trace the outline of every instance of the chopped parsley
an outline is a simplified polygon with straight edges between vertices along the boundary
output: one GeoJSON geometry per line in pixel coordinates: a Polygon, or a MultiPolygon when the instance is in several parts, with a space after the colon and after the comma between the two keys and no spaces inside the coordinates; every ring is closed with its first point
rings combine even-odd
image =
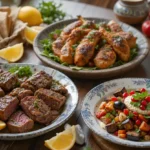
{"type": "Polygon", "coordinates": [[[32,74],[31,68],[28,66],[17,66],[17,65],[13,67],[8,70],[10,73],[14,73],[17,74],[17,75],[19,78],[24,77],[30,77],[32,74]]]}
{"type": "Polygon", "coordinates": [[[39,6],[38,8],[42,16],[43,20],[43,22],[47,24],[51,24],[51,23],[59,21],[64,19],[66,15],[66,13],[61,10],[61,8],[62,4],[57,4],[53,1],[47,1],[49,2],[42,1],[39,5],[39,6]]]}
{"type": "Polygon", "coordinates": [[[38,100],[35,100],[33,104],[34,106],[34,108],[39,108],[38,104],[38,100]]]}

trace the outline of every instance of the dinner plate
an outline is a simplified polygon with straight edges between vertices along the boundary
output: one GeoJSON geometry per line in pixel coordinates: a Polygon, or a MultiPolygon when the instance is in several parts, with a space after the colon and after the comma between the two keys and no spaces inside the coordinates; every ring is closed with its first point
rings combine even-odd
{"type": "MultiPolygon", "coordinates": [[[[137,37],[137,44],[139,49],[138,54],[133,60],[123,65],[117,67],[105,69],[95,70],[78,70],[80,71],[73,70],[70,68],[66,66],[64,66],[48,58],[41,55],[43,49],[40,41],[48,37],[50,32],[54,31],[56,29],[61,29],[65,26],[77,20],[78,19],[69,19],[71,20],[66,20],[51,24],[39,33],[34,42],[33,46],[36,54],[42,61],[46,63],[50,66],[63,72],[68,75],[72,77],[94,79],[102,78],[106,78],[116,76],[123,74],[128,71],[139,65],[144,59],[147,55],[149,50],[149,48],[147,40],[142,33],[141,33],[136,29],[124,23],[120,22],[120,24],[124,31],[133,33],[133,35],[137,37]]],[[[106,22],[106,23],[110,20],[105,19],[93,18],[87,18],[85,19],[93,20],[97,23],[102,22],[106,22]]]]}
{"type": "Polygon", "coordinates": [[[150,91],[150,79],[142,78],[121,78],[123,79],[119,79],[113,80],[100,84],[87,93],[83,101],[81,112],[83,119],[85,123],[94,133],[103,138],[111,142],[122,145],[131,147],[142,148],[146,148],[150,147],[150,142],[148,141],[140,142],[136,142],[128,140],[122,139],[118,137],[108,133],[105,129],[101,128],[99,123],[95,116],[96,106],[107,97],[111,95],[116,91],[119,89],[124,87],[128,89],[137,89],[144,88],[150,91]]]}
{"type": "Polygon", "coordinates": [[[44,71],[51,75],[53,78],[54,79],[58,81],[63,85],[65,86],[69,93],[65,105],[64,103],[63,109],[61,112],[61,113],[58,118],[53,121],[50,125],[46,126],[39,127],[39,125],[36,126],[34,130],[29,132],[23,133],[15,133],[17,134],[11,133],[5,133],[5,131],[0,131],[0,140],[20,140],[32,138],[38,136],[39,136],[55,129],[60,126],[68,120],[72,115],[76,108],[78,101],[78,92],[76,87],[74,84],[67,76],[60,72],[54,69],[46,67],[40,65],[26,64],[20,64],[16,63],[18,64],[6,64],[0,65],[0,69],[7,70],[12,67],[17,65],[18,66],[30,66],[31,69],[33,73],[39,71],[43,70],[44,71]]]}

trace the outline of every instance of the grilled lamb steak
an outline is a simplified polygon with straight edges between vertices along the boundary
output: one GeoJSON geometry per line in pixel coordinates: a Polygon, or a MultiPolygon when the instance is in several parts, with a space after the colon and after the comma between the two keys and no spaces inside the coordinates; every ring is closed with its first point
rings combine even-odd
{"type": "Polygon", "coordinates": [[[13,112],[17,109],[19,102],[19,101],[16,97],[12,97],[12,96],[7,95],[1,98],[0,99],[0,119],[4,121],[8,119],[13,112]]]}
{"type": "Polygon", "coordinates": [[[0,97],[3,97],[5,95],[4,91],[0,88],[0,97]]]}
{"type": "Polygon", "coordinates": [[[15,133],[21,133],[29,131],[34,127],[34,121],[27,116],[23,111],[18,111],[13,114],[12,115],[9,119],[7,123],[7,126],[10,132],[15,133]]]}
{"type": "Polygon", "coordinates": [[[42,124],[46,124],[46,125],[50,123],[52,119],[52,116],[50,108],[46,105],[44,101],[40,99],[35,96],[28,96],[22,99],[20,104],[25,113],[32,119],[37,122],[41,123],[42,124]]]}
{"type": "Polygon", "coordinates": [[[66,88],[58,82],[54,80],[52,81],[51,90],[52,90],[61,94],[65,96],[69,93],[68,92],[66,88]]]}
{"type": "Polygon", "coordinates": [[[9,91],[13,89],[15,86],[16,88],[17,83],[18,85],[18,80],[17,75],[9,73],[10,72],[4,71],[1,73],[0,74],[0,87],[5,91],[9,91]]]}
{"type": "Polygon", "coordinates": [[[10,94],[8,95],[15,96],[20,100],[27,96],[32,96],[33,94],[34,93],[30,90],[22,88],[15,88],[12,92],[8,93],[10,94]]]}
{"type": "Polygon", "coordinates": [[[52,81],[52,77],[50,75],[43,71],[41,71],[37,73],[32,76],[23,83],[21,85],[22,88],[29,89],[33,91],[35,91],[39,89],[40,88],[50,88],[52,81]]]}
{"type": "Polygon", "coordinates": [[[36,96],[41,99],[53,110],[59,110],[64,103],[65,103],[66,97],[62,95],[59,93],[55,92],[51,90],[40,88],[42,89],[40,89],[35,92],[35,96],[36,96]]]}
{"type": "Polygon", "coordinates": [[[52,120],[54,120],[59,116],[59,112],[55,110],[53,110],[51,111],[52,115],[52,120]]]}

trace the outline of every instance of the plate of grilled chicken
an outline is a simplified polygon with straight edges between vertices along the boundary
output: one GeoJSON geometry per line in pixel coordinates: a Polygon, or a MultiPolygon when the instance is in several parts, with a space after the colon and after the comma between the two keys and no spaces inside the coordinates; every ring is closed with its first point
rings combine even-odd
{"type": "Polygon", "coordinates": [[[62,73],[54,69],[38,65],[24,64],[15,64],[8,64],[0,65],[0,140],[18,140],[32,138],[46,133],[57,128],[69,119],[72,115],[77,105],[78,101],[78,93],[76,87],[72,81],[68,77],[62,73]]]}
{"type": "Polygon", "coordinates": [[[141,63],[148,54],[149,48],[147,40],[142,33],[141,33],[136,29],[124,23],[118,22],[111,20],[95,18],[84,18],[80,16],[76,19],[73,19],[61,21],[50,25],[43,30],[39,33],[34,42],[34,50],[36,54],[42,61],[46,63],[50,66],[63,72],[72,77],[93,79],[104,78],[120,75],[132,69],[141,63]]]}

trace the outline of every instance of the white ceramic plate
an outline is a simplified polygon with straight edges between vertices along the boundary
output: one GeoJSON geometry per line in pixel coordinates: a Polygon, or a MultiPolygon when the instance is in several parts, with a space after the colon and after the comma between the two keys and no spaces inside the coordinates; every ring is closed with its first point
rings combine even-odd
{"type": "Polygon", "coordinates": [[[113,135],[108,133],[107,131],[100,127],[100,126],[97,119],[96,120],[95,114],[94,112],[96,108],[95,108],[97,104],[108,96],[113,94],[117,89],[125,87],[125,88],[130,89],[135,89],[146,88],[149,92],[150,90],[150,79],[142,78],[121,78],[123,79],[110,80],[112,81],[105,82],[97,86],[90,91],[88,92],[83,101],[83,103],[81,113],[85,123],[91,130],[99,136],[105,139],[114,143],[126,146],[133,147],[142,148],[146,148],[150,147],[150,142],[136,142],[122,139],[113,135]]]}
{"type": "Polygon", "coordinates": [[[54,79],[58,81],[68,89],[69,95],[61,113],[60,116],[49,125],[38,129],[36,129],[32,131],[24,133],[19,133],[15,134],[7,133],[0,132],[0,139],[3,140],[19,140],[32,138],[38,136],[39,136],[48,132],[55,129],[60,126],[68,120],[72,115],[76,108],[78,101],[78,92],[76,87],[74,84],[67,76],[60,72],[54,69],[38,65],[26,64],[20,64],[16,63],[18,64],[8,64],[0,65],[0,69],[7,70],[12,67],[16,65],[21,66],[30,66],[31,69],[33,73],[39,71],[43,70],[44,71],[51,75],[53,78],[54,79]]]}

